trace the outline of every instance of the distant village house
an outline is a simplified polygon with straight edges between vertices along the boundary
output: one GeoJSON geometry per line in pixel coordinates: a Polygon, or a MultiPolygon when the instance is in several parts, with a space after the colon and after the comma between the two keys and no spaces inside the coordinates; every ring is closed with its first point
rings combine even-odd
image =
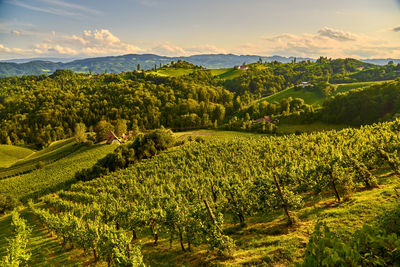
{"type": "Polygon", "coordinates": [[[245,64],[239,66],[235,66],[234,69],[236,70],[248,70],[249,68],[249,66],[245,64]]]}

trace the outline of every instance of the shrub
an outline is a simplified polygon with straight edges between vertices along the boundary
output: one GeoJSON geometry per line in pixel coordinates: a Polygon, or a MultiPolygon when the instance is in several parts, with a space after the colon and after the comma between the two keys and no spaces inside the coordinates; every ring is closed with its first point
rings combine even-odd
{"type": "Polygon", "coordinates": [[[18,204],[18,200],[15,197],[11,196],[7,195],[9,196],[0,195],[0,214],[2,214],[8,211],[10,211],[17,207],[19,203],[18,204]]]}

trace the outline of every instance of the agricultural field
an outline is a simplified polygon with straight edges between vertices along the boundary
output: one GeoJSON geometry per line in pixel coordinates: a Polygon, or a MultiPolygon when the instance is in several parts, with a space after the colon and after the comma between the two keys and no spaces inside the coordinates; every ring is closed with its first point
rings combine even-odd
{"type": "MultiPolygon", "coordinates": [[[[367,223],[374,221],[378,215],[398,208],[397,191],[399,184],[398,177],[393,174],[399,163],[391,157],[398,146],[398,121],[355,129],[276,137],[220,131],[203,130],[174,134],[180,140],[185,139],[187,143],[137,163],[126,169],[86,182],[78,182],[63,190],[43,196],[36,204],[30,203],[27,212],[34,214],[39,226],[32,225],[34,229],[40,228],[46,233],[55,232],[63,246],[60,257],[60,264],[79,258],[81,262],[103,264],[121,262],[142,262],[151,266],[193,266],[215,264],[220,266],[253,265],[292,265],[303,260],[307,245],[317,222],[323,222],[334,231],[338,238],[344,242],[349,239],[367,223]],[[98,233],[99,243],[90,238],[94,230],[98,233]],[[103,244],[112,236],[117,237],[112,243],[103,244]],[[366,161],[365,155],[375,155],[366,161]],[[326,172],[332,175],[319,175],[326,172]]],[[[9,217],[4,217],[0,225],[5,225],[9,217]]],[[[34,221],[21,212],[30,224],[34,221]]]]}
{"type": "Polygon", "coordinates": [[[73,181],[75,173],[81,169],[91,167],[98,160],[114,150],[116,146],[112,145],[78,146],[72,139],[58,142],[51,146],[46,150],[37,152],[38,154],[31,157],[25,161],[28,165],[22,163],[13,169],[16,173],[21,171],[17,167],[25,168],[27,166],[33,166],[36,168],[25,174],[14,176],[0,180],[0,195],[9,195],[18,197],[20,200],[25,201],[29,198],[37,197],[44,193],[58,188],[62,188],[73,181]],[[56,162],[52,160],[57,159],[56,162]]]}

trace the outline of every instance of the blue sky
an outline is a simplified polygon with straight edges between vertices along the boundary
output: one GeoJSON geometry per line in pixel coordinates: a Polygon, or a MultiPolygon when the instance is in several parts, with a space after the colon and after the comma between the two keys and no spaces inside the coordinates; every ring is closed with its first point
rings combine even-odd
{"type": "Polygon", "coordinates": [[[400,0],[200,0],[68,0],[0,0],[0,59],[31,57],[86,57],[135,53],[153,53],[172,56],[208,53],[223,53],[294,56],[319,57],[317,56],[366,58],[389,57],[400,58],[400,0]]]}

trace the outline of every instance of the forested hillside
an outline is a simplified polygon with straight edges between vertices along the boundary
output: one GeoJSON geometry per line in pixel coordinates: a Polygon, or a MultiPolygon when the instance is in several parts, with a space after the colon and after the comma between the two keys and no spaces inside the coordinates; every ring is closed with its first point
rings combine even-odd
{"type": "MultiPolygon", "coordinates": [[[[197,82],[196,77],[192,76],[180,79],[146,76],[142,73],[130,73],[118,75],[111,75],[91,76],[77,75],[69,71],[57,71],[51,77],[43,76],[26,76],[22,78],[4,78],[0,80],[2,93],[1,97],[0,116],[5,119],[1,121],[1,142],[16,144],[32,143],[41,146],[56,140],[72,136],[73,130],[77,123],[82,122],[89,128],[94,128],[101,120],[114,121],[120,119],[126,120],[130,129],[137,127],[146,129],[159,128],[161,125],[179,129],[186,129],[202,127],[207,127],[224,122],[226,112],[232,112],[233,100],[233,94],[222,87],[204,82],[197,82]]],[[[207,81],[207,75],[203,78],[207,81]]]]}
{"type": "Polygon", "coordinates": [[[270,120],[264,125],[251,121],[267,116],[274,117],[278,120],[288,117],[303,123],[321,120],[330,123],[342,123],[358,125],[377,121],[381,119],[391,119],[399,109],[395,96],[398,90],[398,82],[388,85],[377,84],[374,88],[382,93],[392,88],[390,100],[368,93],[375,90],[365,91],[363,103],[358,99],[340,95],[330,100],[342,87],[331,83],[341,82],[378,81],[396,78],[399,74],[399,65],[375,66],[350,59],[340,59],[332,60],[321,57],[317,62],[303,61],[282,64],[278,62],[253,64],[248,66],[248,70],[240,70],[227,80],[226,71],[221,74],[183,61],[179,61],[156,71],[137,71],[118,74],[104,74],[100,75],[80,74],[65,70],[57,70],[51,76],[46,75],[0,78],[0,114],[3,119],[0,123],[0,142],[4,144],[34,144],[38,147],[47,146],[51,141],[72,137],[76,123],[83,123],[92,132],[101,126],[111,130],[119,121],[124,121],[129,129],[154,129],[162,126],[178,130],[185,130],[199,128],[216,128],[224,125],[229,129],[255,131],[270,133],[276,132],[277,124],[270,120]],[[314,106],[309,105],[301,98],[307,91],[318,99],[319,104],[326,100],[322,119],[314,106]],[[359,102],[368,108],[371,101],[384,108],[375,112],[370,110],[366,113],[356,108],[359,102]],[[286,97],[274,99],[273,94],[286,90],[286,97]],[[337,112],[344,98],[354,104],[347,104],[337,112]],[[256,101],[261,97],[271,95],[271,100],[256,101]],[[308,87],[297,86],[302,82],[306,82],[308,87]],[[159,70],[170,75],[159,75],[159,70]],[[183,75],[173,75],[183,71],[183,75]],[[362,116],[370,116],[367,120],[362,116]]]}

